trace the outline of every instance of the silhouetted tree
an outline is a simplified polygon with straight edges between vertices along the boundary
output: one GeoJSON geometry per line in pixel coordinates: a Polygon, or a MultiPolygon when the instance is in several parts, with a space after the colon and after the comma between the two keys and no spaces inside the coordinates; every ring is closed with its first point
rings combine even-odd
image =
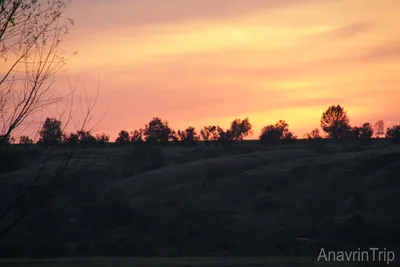
{"type": "Polygon", "coordinates": [[[82,147],[86,148],[87,147],[91,147],[95,146],[97,142],[95,137],[91,135],[90,131],[87,131],[81,130],[77,132],[78,136],[78,142],[81,146],[82,147]]]}
{"type": "Polygon", "coordinates": [[[115,143],[119,144],[120,145],[125,145],[130,144],[130,142],[131,140],[128,132],[124,130],[122,130],[119,132],[119,136],[116,138],[115,143]]]}
{"type": "Polygon", "coordinates": [[[400,125],[394,125],[396,126],[389,127],[387,128],[386,133],[386,138],[388,138],[392,139],[392,142],[396,143],[400,143],[400,125]]]}
{"type": "Polygon", "coordinates": [[[235,119],[231,124],[230,129],[230,131],[232,135],[232,139],[236,141],[240,140],[241,141],[244,139],[242,138],[249,136],[252,132],[252,125],[247,117],[243,120],[239,119],[235,119]]]}
{"type": "MultiPolygon", "coordinates": [[[[59,163],[58,153],[56,154],[57,162],[51,160],[55,146],[51,146],[44,157],[42,162],[39,167],[34,170],[28,181],[24,184],[24,188],[18,191],[17,196],[11,196],[12,200],[2,209],[0,217],[0,238],[12,230],[22,221],[26,218],[37,205],[43,204],[43,200],[46,198],[46,194],[58,181],[65,173],[74,155],[75,149],[71,149],[69,153],[65,154],[66,158],[59,163]],[[46,166],[51,162],[52,171],[45,172],[46,166]]],[[[61,121],[47,118],[40,129],[40,143],[52,143],[57,145],[62,138],[67,136],[62,134],[61,121]]],[[[79,127],[82,131],[91,118],[91,113],[95,104],[90,102],[86,98],[87,111],[81,108],[82,114],[82,123],[79,127]]],[[[72,113],[73,105],[71,102],[69,115],[66,121],[66,126],[72,118],[72,113]]],[[[45,79],[41,81],[48,87],[45,79]]],[[[29,1],[39,3],[44,1],[29,1]]],[[[40,60],[40,56],[37,60],[40,60]]],[[[42,61],[40,64],[44,64],[42,61]]],[[[30,80],[29,82],[35,82],[30,80]]]]}
{"type": "Polygon", "coordinates": [[[329,138],[335,140],[342,140],[348,135],[351,128],[349,124],[349,120],[346,111],[339,105],[336,106],[332,105],[323,113],[321,120],[321,128],[327,133],[329,138]]]}
{"type": "Polygon", "coordinates": [[[53,79],[58,71],[65,66],[66,61],[59,46],[73,21],[64,17],[63,13],[69,1],[62,0],[33,1],[29,0],[0,0],[0,58],[4,59],[6,63],[2,63],[0,79],[0,115],[2,123],[0,125],[0,146],[27,118],[46,107],[60,100],[52,92],[53,79]]]}
{"type": "Polygon", "coordinates": [[[46,118],[46,119],[40,131],[40,135],[39,144],[45,147],[47,147],[60,144],[61,142],[62,136],[61,121],[58,120],[54,118],[46,118]]]}
{"type": "Polygon", "coordinates": [[[281,133],[281,138],[284,138],[285,135],[289,133],[289,129],[288,126],[290,126],[286,123],[287,122],[283,120],[279,120],[275,125],[275,129],[276,127],[281,133]]]}
{"type": "Polygon", "coordinates": [[[214,141],[218,140],[218,136],[217,127],[215,126],[211,126],[205,126],[201,129],[200,133],[201,139],[205,141],[206,145],[210,145],[209,144],[210,141],[214,141]]]}
{"type": "Polygon", "coordinates": [[[287,144],[294,143],[296,141],[297,137],[297,136],[293,134],[293,133],[289,131],[290,132],[285,133],[282,138],[282,142],[283,144],[287,144]]]}
{"type": "Polygon", "coordinates": [[[374,127],[375,136],[378,138],[385,135],[385,125],[383,120],[377,120],[379,121],[375,122],[374,127]]]}
{"type": "Polygon", "coordinates": [[[169,127],[167,121],[162,121],[159,117],[155,117],[146,125],[145,126],[143,133],[146,142],[153,145],[157,144],[166,145],[168,144],[169,140],[171,140],[173,136],[172,131],[169,127]]]}
{"type": "Polygon", "coordinates": [[[320,134],[320,130],[317,128],[314,129],[310,132],[306,134],[305,138],[309,140],[322,139],[322,138],[320,134]]]}
{"type": "Polygon", "coordinates": [[[182,131],[178,130],[177,135],[178,139],[180,143],[186,146],[191,146],[196,145],[199,140],[199,137],[196,132],[194,127],[189,126],[185,131],[182,131]]]}
{"type": "Polygon", "coordinates": [[[135,130],[131,132],[131,141],[133,144],[137,144],[142,143],[144,142],[143,137],[143,129],[141,128],[137,129],[139,130],[135,130]]]}
{"type": "Polygon", "coordinates": [[[173,129],[171,129],[171,131],[169,135],[169,139],[172,143],[176,145],[180,145],[182,144],[180,136],[181,136],[181,132],[180,130],[176,131],[173,129]]]}
{"type": "Polygon", "coordinates": [[[350,128],[346,136],[346,140],[350,141],[354,140],[358,140],[362,141],[362,143],[366,145],[371,143],[371,139],[373,134],[373,129],[371,124],[369,123],[364,123],[361,127],[357,127],[357,126],[350,128]]]}
{"type": "Polygon", "coordinates": [[[216,144],[216,145],[221,144],[225,145],[229,145],[233,144],[233,135],[230,129],[225,130],[222,128],[218,126],[217,127],[218,138],[216,144]]]}
{"type": "Polygon", "coordinates": [[[359,137],[361,141],[365,144],[370,144],[372,136],[373,136],[374,132],[372,125],[369,123],[364,123],[360,128],[360,135],[359,137]]]}
{"type": "Polygon", "coordinates": [[[284,120],[280,120],[274,125],[269,125],[264,127],[261,131],[260,140],[261,144],[266,145],[276,145],[282,143],[280,142],[286,143],[290,142],[298,138],[293,134],[293,133],[289,131],[288,125],[284,120]]]}
{"type": "Polygon", "coordinates": [[[77,145],[78,143],[79,137],[77,133],[70,133],[69,135],[63,134],[63,136],[62,140],[63,146],[69,147],[73,147],[77,145]]]}
{"type": "Polygon", "coordinates": [[[28,136],[23,135],[19,137],[21,138],[20,139],[19,144],[20,144],[26,149],[27,149],[34,143],[33,140],[28,137],[28,136]]]}
{"type": "Polygon", "coordinates": [[[174,143],[179,145],[183,145],[183,141],[185,138],[185,132],[180,130],[176,131],[174,131],[173,136],[173,141],[174,143]]]}
{"type": "Polygon", "coordinates": [[[280,143],[282,132],[273,125],[267,125],[269,126],[264,126],[261,131],[260,137],[259,137],[261,145],[276,145],[280,143]]]}
{"type": "Polygon", "coordinates": [[[356,126],[354,127],[350,127],[343,138],[342,139],[342,140],[351,141],[359,140],[360,138],[361,131],[361,127],[356,126]]]}
{"type": "Polygon", "coordinates": [[[109,141],[109,135],[105,134],[107,133],[103,133],[101,134],[97,134],[96,137],[96,143],[100,146],[105,146],[109,141]]]}

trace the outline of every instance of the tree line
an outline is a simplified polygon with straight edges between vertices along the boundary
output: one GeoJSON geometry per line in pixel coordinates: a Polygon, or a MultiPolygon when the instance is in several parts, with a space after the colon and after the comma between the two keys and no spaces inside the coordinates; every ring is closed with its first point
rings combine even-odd
{"type": "MultiPolygon", "coordinates": [[[[219,126],[213,125],[205,126],[198,132],[194,127],[190,126],[183,130],[175,130],[170,127],[168,122],[158,117],[154,117],[150,122],[143,127],[129,132],[125,130],[120,131],[114,143],[118,145],[140,144],[159,145],[164,145],[173,144],[185,146],[194,146],[201,140],[207,145],[212,143],[216,145],[223,144],[233,144],[237,142],[243,142],[244,138],[253,134],[253,127],[248,118],[242,119],[236,119],[232,121],[229,128],[224,129],[219,126]]],[[[364,123],[360,126],[351,126],[347,113],[341,105],[332,105],[322,114],[320,122],[321,129],[326,135],[323,137],[319,128],[315,128],[303,137],[308,140],[313,140],[327,138],[338,142],[345,141],[354,141],[359,140],[367,145],[373,137],[377,138],[382,137],[390,138],[399,143],[400,137],[400,125],[396,125],[385,129],[384,121],[380,120],[372,124],[368,122],[364,123]]],[[[104,146],[111,142],[108,134],[104,133],[93,136],[90,131],[86,131],[82,130],[68,134],[64,133],[61,128],[62,122],[54,118],[46,118],[39,133],[40,137],[36,144],[45,147],[57,145],[69,146],[78,145],[83,147],[104,146]]],[[[273,145],[293,143],[298,138],[289,128],[289,124],[284,120],[280,120],[275,124],[268,125],[263,127],[259,136],[259,140],[262,145],[273,145]]],[[[20,136],[19,143],[28,146],[35,142],[27,136],[20,136]]]]}

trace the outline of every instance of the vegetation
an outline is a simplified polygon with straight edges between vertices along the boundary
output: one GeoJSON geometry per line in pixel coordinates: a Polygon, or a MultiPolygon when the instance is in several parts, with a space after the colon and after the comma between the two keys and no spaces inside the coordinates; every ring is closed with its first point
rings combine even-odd
{"type": "Polygon", "coordinates": [[[349,124],[349,119],[346,112],[342,106],[338,105],[337,106],[331,105],[323,114],[321,120],[321,127],[323,131],[327,133],[329,138],[337,141],[345,139],[346,135],[352,130],[349,124]]]}
{"type": "MultiPolygon", "coordinates": [[[[131,131],[121,130],[115,140],[115,144],[121,146],[143,144],[167,146],[172,144],[184,146],[193,146],[197,144],[201,141],[207,146],[211,144],[217,145],[221,144],[226,145],[232,145],[238,142],[243,143],[244,139],[252,134],[254,130],[249,118],[232,120],[229,129],[223,129],[222,127],[214,125],[204,126],[198,133],[194,127],[190,126],[183,130],[175,130],[171,128],[167,122],[158,117],[154,117],[151,121],[142,128],[131,131]]],[[[396,143],[398,139],[399,126],[395,125],[384,130],[381,130],[385,123],[381,120],[373,124],[366,122],[360,126],[351,126],[346,111],[339,105],[336,106],[332,105],[322,114],[321,121],[322,130],[326,133],[326,138],[323,137],[319,128],[316,128],[304,135],[304,139],[309,143],[315,143],[317,147],[322,143],[317,140],[327,139],[337,142],[345,144],[349,142],[359,142],[363,145],[370,145],[374,136],[378,138],[386,131],[386,138],[392,139],[396,143]]],[[[46,118],[40,131],[40,137],[37,143],[44,147],[48,147],[56,145],[69,146],[79,145],[79,147],[85,148],[111,145],[108,134],[104,133],[93,136],[90,131],[85,131],[81,130],[76,132],[66,133],[62,131],[62,122],[54,118],[46,118]]],[[[282,145],[296,143],[297,137],[289,128],[289,124],[283,120],[279,120],[277,123],[265,126],[261,129],[261,133],[259,137],[260,144],[265,145],[282,145]]],[[[27,136],[20,136],[20,144],[28,147],[35,142],[27,136]]],[[[14,138],[8,137],[4,142],[10,144],[14,138]]]]}
{"type": "Polygon", "coordinates": [[[266,145],[275,145],[288,143],[298,138],[290,131],[289,130],[288,126],[289,126],[284,120],[280,120],[274,125],[269,125],[264,127],[261,132],[260,139],[261,144],[266,145]]]}
{"type": "Polygon", "coordinates": [[[26,119],[48,106],[61,101],[63,97],[57,97],[52,90],[52,80],[57,72],[63,69],[66,63],[66,59],[59,47],[73,22],[70,18],[65,21],[62,15],[69,2],[61,0],[35,1],[27,0],[8,0],[0,2],[0,57],[5,60],[2,70],[3,74],[0,79],[0,115],[2,119],[0,126],[0,145],[10,138],[11,134],[24,123],[26,119]]]}
{"type": "MultiPolygon", "coordinates": [[[[44,147],[48,147],[61,144],[62,136],[63,135],[61,127],[61,121],[58,120],[54,118],[46,118],[45,122],[44,122],[41,130],[40,131],[40,138],[38,142],[38,143],[44,147]]],[[[80,139],[78,135],[76,139],[80,139]]]]}
{"type": "Polygon", "coordinates": [[[400,143],[400,125],[396,125],[392,127],[389,127],[386,132],[386,137],[392,139],[393,142],[396,143],[400,143]]]}
{"type": "Polygon", "coordinates": [[[29,117],[45,107],[61,101],[63,97],[55,97],[51,90],[51,79],[67,62],[58,48],[72,21],[59,21],[69,1],[55,0],[42,1],[10,0],[0,2],[0,57],[7,59],[4,76],[0,80],[0,257],[8,258],[19,257],[39,258],[111,256],[115,257],[248,256],[315,256],[320,247],[347,248],[381,246],[399,249],[400,228],[397,214],[399,201],[400,147],[390,143],[400,144],[400,124],[386,128],[382,120],[357,126],[351,125],[346,110],[341,105],[332,105],[321,115],[320,128],[314,129],[301,140],[290,130],[289,123],[284,120],[263,127],[258,140],[246,140],[255,132],[249,118],[234,119],[227,129],[217,125],[204,126],[200,131],[191,126],[183,129],[173,129],[166,120],[154,116],[143,128],[131,131],[121,130],[113,143],[106,132],[96,135],[85,127],[93,107],[89,106],[81,127],[68,134],[65,129],[70,119],[46,118],[41,126],[38,139],[24,135],[19,137],[19,144],[15,144],[15,132],[29,117]],[[13,73],[23,74],[17,78],[13,73]]]}
{"type": "MultiPolygon", "coordinates": [[[[245,140],[242,144],[226,146],[209,146],[198,144],[197,147],[140,145],[87,149],[77,152],[72,164],[66,170],[66,179],[59,180],[52,189],[44,195],[35,189],[37,200],[35,208],[17,227],[0,238],[1,257],[89,257],[93,256],[138,257],[158,256],[162,257],[199,256],[314,256],[320,246],[334,246],[338,248],[367,246],[383,243],[386,247],[397,248],[399,229],[393,215],[398,208],[398,179],[400,151],[398,146],[385,147],[384,140],[373,140],[372,145],[359,152],[343,153],[341,146],[327,140],[319,139],[327,143],[325,148],[327,153],[322,154],[297,143],[266,148],[255,142],[245,140]],[[361,229],[359,220],[370,230],[363,233],[364,239],[357,239],[356,229],[361,229]],[[393,203],[384,208],[385,203],[393,203]]],[[[0,175],[1,211],[10,202],[10,198],[25,182],[26,169],[34,166],[32,161],[25,163],[24,167],[0,175]]],[[[60,162],[65,154],[61,148],[57,153],[60,162]]],[[[20,156],[26,151],[11,146],[20,156]]],[[[43,156],[31,154],[31,160],[43,156]]],[[[50,171],[45,181],[51,178],[50,171]]]]}
{"type": "Polygon", "coordinates": [[[375,122],[374,127],[373,127],[375,132],[375,136],[378,138],[384,136],[385,134],[385,124],[383,120],[377,120],[379,121],[375,122]]]}

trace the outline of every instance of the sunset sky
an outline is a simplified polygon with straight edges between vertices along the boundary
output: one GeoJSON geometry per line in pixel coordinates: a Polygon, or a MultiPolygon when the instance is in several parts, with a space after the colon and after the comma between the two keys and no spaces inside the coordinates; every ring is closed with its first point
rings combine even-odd
{"type": "MultiPolygon", "coordinates": [[[[211,0],[87,0],[83,1],[73,0],[66,14],[76,21],[63,45],[67,52],[79,51],[68,64],[68,75],[72,82],[79,78],[78,89],[94,97],[99,84],[99,96],[94,115],[94,121],[99,120],[106,114],[96,128],[97,132],[107,132],[113,140],[122,128],[129,131],[144,126],[154,115],[168,120],[172,128],[181,129],[190,125],[199,128],[205,125],[216,124],[226,128],[233,119],[249,117],[257,136],[263,126],[284,118],[298,137],[319,125],[321,114],[330,104],[341,104],[346,108],[353,125],[384,119],[387,125],[400,123],[400,74],[400,0],[211,0]]],[[[65,74],[59,74],[57,85],[59,90],[68,90],[65,74]]]]}

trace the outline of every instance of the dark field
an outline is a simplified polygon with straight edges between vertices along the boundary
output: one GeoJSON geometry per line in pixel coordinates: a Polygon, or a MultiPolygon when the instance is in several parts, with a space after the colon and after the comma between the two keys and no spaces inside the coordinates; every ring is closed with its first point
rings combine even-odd
{"type": "MultiPolygon", "coordinates": [[[[320,248],[341,249],[376,247],[398,251],[400,234],[400,145],[388,145],[385,139],[368,146],[358,144],[338,145],[321,143],[308,145],[300,143],[286,146],[264,147],[250,141],[235,146],[159,147],[109,147],[77,150],[67,170],[50,191],[43,193],[43,187],[53,179],[57,167],[65,161],[68,151],[59,149],[54,152],[39,183],[27,199],[2,222],[1,228],[24,211],[32,200],[36,203],[34,209],[14,228],[0,238],[0,256],[4,258],[72,258],[111,257],[116,258],[157,257],[168,258],[187,257],[182,259],[110,259],[46,261],[36,263],[1,261],[0,266],[304,266],[325,265],[316,262],[320,248]]],[[[44,152],[33,148],[28,151],[17,148],[13,149],[3,161],[14,162],[13,170],[0,174],[0,207],[3,211],[22,191],[32,178],[33,169],[39,168],[44,152]],[[15,161],[18,156],[24,160],[15,161]]]]}
{"type": "MultiPolygon", "coordinates": [[[[205,266],[216,267],[234,267],[238,266],[245,267],[259,267],[263,266],[274,267],[287,267],[294,266],[298,267],[319,266],[329,266],[328,263],[319,263],[314,260],[310,259],[297,258],[291,259],[262,259],[240,258],[185,258],[179,259],[175,258],[171,259],[162,258],[156,259],[134,259],[102,258],[97,258],[93,259],[79,259],[57,260],[16,261],[0,262],[0,265],[4,263],[4,266],[17,267],[54,267],[94,267],[126,267],[130,266],[153,267],[201,267],[205,266]]],[[[351,264],[341,264],[340,266],[355,266],[351,264]]]]}

